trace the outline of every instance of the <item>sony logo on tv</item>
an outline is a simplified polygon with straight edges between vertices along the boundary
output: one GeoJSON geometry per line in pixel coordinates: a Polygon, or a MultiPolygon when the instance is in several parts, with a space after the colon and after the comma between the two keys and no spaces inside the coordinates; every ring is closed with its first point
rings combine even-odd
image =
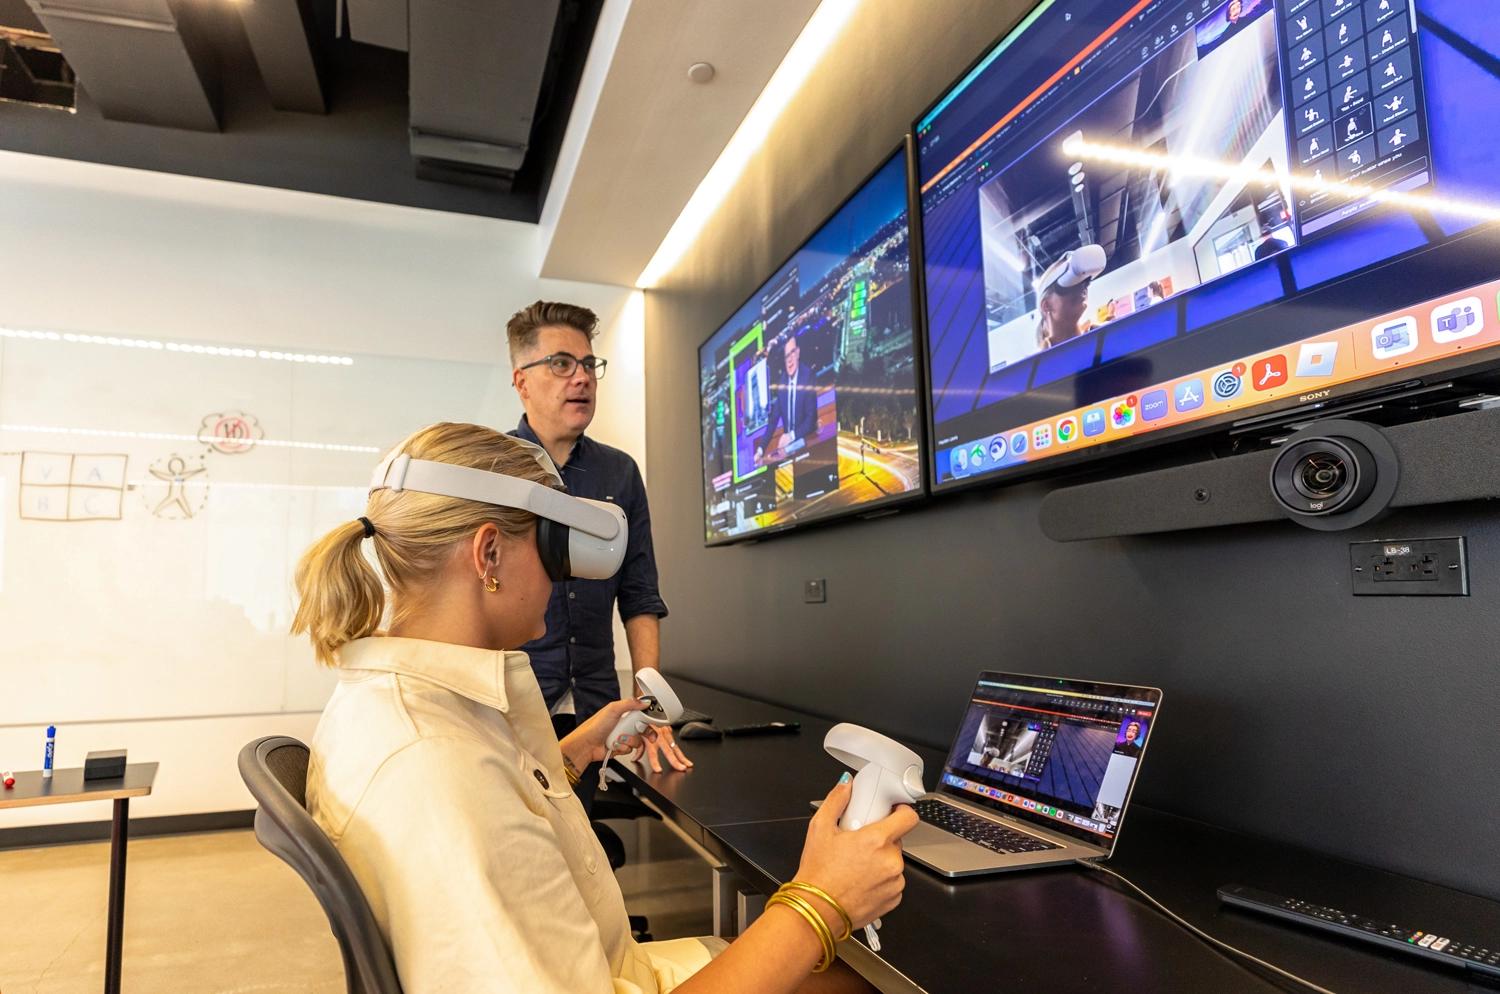
{"type": "Polygon", "coordinates": [[[1331,396],[1331,389],[1322,390],[1302,395],[1299,398],[1299,402],[1304,403],[1311,401],[1321,400],[1331,396]]]}

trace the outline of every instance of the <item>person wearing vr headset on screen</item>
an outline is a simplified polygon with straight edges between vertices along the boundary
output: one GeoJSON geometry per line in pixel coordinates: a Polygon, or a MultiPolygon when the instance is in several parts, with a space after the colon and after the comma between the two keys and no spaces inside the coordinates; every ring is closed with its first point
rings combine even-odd
{"type": "MultiPolygon", "coordinates": [[[[530,657],[560,737],[618,696],[612,615],[617,605],[624,626],[633,672],[659,667],[660,621],[668,612],[659,592],[646,491],[638,467],[628,454],[585,435],[594,417],[598,385],[608,363],[591,352],[598,317],[588,308],[560,302],[537,301],[513,315],[506,326],[513,382],[525,412],[513,435],[543,447],[560,470],[569,494],[613,503],[626,513],[630,526],[630,545],[618,575],[604,580],[573,580],[555,583],[548,609],[546,635],[523,647],[530,657]]],[[[680,771],[692,766],[668,727],[659,737],[647,742],[645,760],[656,773],[665,765],[680,771]]],[[[580,790],[586,809],[592,807],[592,789],[580,790]]]]}
{"type": "Polygon", "coordinates": [[[375,469],[364,515],[334,529],[304,554],[295,573],[300,600],[292,630],[309,635],[320,662],[337,667],[339,680],[313,736],[306,788],[308,811],[344,857],[374,911],[406,994],[474,994],[524,991],[533,994],[778,994],[872,990],[834,957],[834,943],[898,905],[904,879],[899,840],[918,820],[909,806],[855,832],[837,828],[852,791],[846,774],[811,821],[795,883],[806,909],[775,903],[731,945],[713,937],[638,944],[630,932],[621,892],[574,792],[581,769],[605,757],[606,743],[622,715],[647,705],[633,700],[609,702],[558,742],[528,657],[515,649],[542,634],[553,584],[571,578],[608,580],[629,557],[629,524],[618,505],[569,496],[544,449],[476,424],[437,424],[418,431],[393,449],[375,469]],[[389,630],[377,631],[389,607],[389,630]]]}

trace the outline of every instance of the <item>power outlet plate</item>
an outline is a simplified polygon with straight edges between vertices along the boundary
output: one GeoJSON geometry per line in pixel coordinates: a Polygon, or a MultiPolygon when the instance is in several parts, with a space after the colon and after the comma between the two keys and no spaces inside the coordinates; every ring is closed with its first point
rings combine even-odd
{"type": "Polygon", "coordinates": [[[813,604],[826,602],[826,579],[811,579],[804,582],[803,603],[813,604]]]}
{"type": "Polygon", "coordinates": [[[1355,596],[1467,596],[1469,592],[1465,538],[1459,537],[1350,543],[1352,589],[1355,596]]]}

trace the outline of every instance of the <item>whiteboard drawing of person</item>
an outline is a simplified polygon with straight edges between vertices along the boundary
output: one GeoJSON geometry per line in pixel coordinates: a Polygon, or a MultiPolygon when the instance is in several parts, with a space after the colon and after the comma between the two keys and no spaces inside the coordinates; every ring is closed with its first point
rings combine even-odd
{"type": "MultiPolygon", "coordinates": [[[[150,467],[148,471],[155,478],[167,484],[167,494],[153,507],[153,514],[159,517],[170,517],[193,518],[195,509],[189,501],[186,489],[189,482],[207,470],[203,465],[190,469],[185,458],[174,453],[166,460],[164,465],[160,462],[150,467]]],[[[198,509],[204,506],[200,500],[198,509]]]]}

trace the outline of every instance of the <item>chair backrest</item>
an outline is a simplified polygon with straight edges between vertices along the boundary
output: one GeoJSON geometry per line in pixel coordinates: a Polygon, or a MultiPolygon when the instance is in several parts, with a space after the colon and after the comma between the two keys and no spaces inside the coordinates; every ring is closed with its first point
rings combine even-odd
{"type": "Polygon", "coordinates": [[[306,811],[306,784],[309,750],[304,744],[292,737],[272,736],[252,741],[241,750],[238,761],[240,774],[258,804],[254,825],[256,837],[262,845],[292,867],[309,885],[323,909],[343,955],[348,994],[402,994],[389,950],[357,881],[331,841],[306,811]]]}

